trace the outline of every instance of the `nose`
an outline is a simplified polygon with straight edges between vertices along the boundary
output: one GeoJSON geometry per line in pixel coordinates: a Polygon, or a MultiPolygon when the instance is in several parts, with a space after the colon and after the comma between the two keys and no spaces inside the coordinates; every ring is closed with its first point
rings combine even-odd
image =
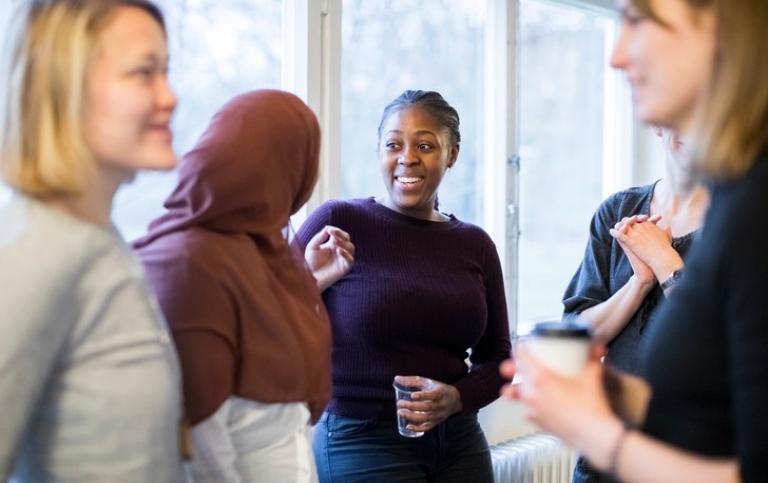
{"type": "Polygon", "coordinates": [[[159,106],[165,109],[174,110],[177,104],[177,97],[170,85],[166,74],[161,74],[157,76],[155,89],[156,101],[159,106]]]}
{"type": "Polygon", "coordinates": [[[622,27],[621,32],[613,51],[610,60],[611,67],[625,71],[628,65],[627,44],[627,38],[626,29],[622,27]]]}
{"type": "Polygon", "coordinates": [[[402,165],[412,165],[418,163],[419,161],[418,155],[414,152],[416,151],[409,148],[405,148],[402,153],[398,157],[398,163],[402,165]]]}

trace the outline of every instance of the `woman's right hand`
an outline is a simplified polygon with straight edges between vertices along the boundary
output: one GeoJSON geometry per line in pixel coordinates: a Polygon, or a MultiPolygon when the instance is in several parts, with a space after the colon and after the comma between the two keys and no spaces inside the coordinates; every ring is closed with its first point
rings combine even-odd
{"type": "MultiPolygon", "coordinates": [[[[537,360],[524,345],[516,352],[516,361],[506,361],[500,367],[500,373],[508,379],[516,370],[521,375],[521,382],[502,388],[502,396],[520,400],[524,405],[524,413],[527,420],[535,424],[547,432],[555,435],[571,446],[581,449],[595,437],[596,428],[609,426],[617,430],[621,428],[622,424],[612,411],[610,401],[603,385],[603,375],[604,367],[600,360],[605,351],[603,345],[596,344],[592,348],[589,360],[584,369],[578,375],[571,377],[562,376],[550,370],[537,360]]],[[[607,438],[611,439],[615,436],[606,434],[607,438]]]]}
{"type": "Polygon", "coordinates": [[[305,259],[309,268],[316,279],[321,292],[345,275],[352,267],[354,260],[354,245],[351,241],[349,234],[339,228],[330,225],[325,227],[312,237],[305,250],[305,259]]]}

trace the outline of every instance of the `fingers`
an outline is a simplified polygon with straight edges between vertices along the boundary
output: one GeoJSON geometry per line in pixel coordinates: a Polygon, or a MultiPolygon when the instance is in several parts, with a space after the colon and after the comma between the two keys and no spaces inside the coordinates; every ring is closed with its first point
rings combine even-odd
{"type": "Polygon", "coordinates": [[[504,385],[501,390],[500,393],[501,396],[511,399],[519,399],[520,396],[519,391],[519,384],[514,384],[510,383],[504,385]]]}
{"type": "Polygon", "coordinates": [[[328,240],[330,236],[326,227],[315,234],[310,240],[307,244],[306,251],[311,251],[318,250],[322,244],[328,240]]]}
{"type": "Polygon", "coordinates": [[[323,229],[328,235],[330,237],[340,241],[341,242],[349,242],[351,238],[349,234],[339,228],[334,226],[328,225],[323,229]]]}
{"type": "MultiPolygon", "coordinates": [[[[336,227],[328,225],[321,231],[327,233],[327,239],[323,244],[323,248],[333,248],[341,256],[341,250],[349,254],[350,260],[354,257],[354,252],[355,248],[348,233],[336,227]]],[[[344,258],[348,258],[345,255],[344,258]]]]}
{"type": "Polygon", "coordinates": [[[343,259],[350,265],[354,262],[354,257],[352,253],[348,250],[338,247],[340,248],[336,248],[336,255],[343,259]]]}
{"type": "Polygon", "coordinates": [[[514,360],[508,359],[500,364],[499,369],[500,374],[507,380],[513,380],[516,370],[516,366],[514,360]]]}
{"type": "Polygon", "coordinates": [[[591,345],[590,350],[590,360],[601,360],[605,356],[606,352],[606,346],[601,342],[596,342],[591,345]]]}
{"type": "Polygon", "coordinates": [[[354,246],[351,241],[350,235],[346,232],[335,226],[327,225],[313,236],[307,245],[307,249],[319,249],[321,245],[340,247],[354,253],[354,246]]]}
{"type": "MultiPolygon", "coordinates": [[[[511,381],[514,377],[516,372],[516,365],[514,359],[508,359],[500,364],[499,369],[500,374],[506,379],[511,381]]],[[[516,385],[514,385],[510,382],[502,387],[500,391],[501,396],[512,399],[519,399],[519,393],[516,385]]]]}
{"type": "Polygon", "coordinates": [[[642,214],[640,215],[635,215],[628,217],[623,217],[622,219],[615,223],[612,229],[620,232],[624,232],[628,229],[633,225],[638,223],[649,222],[655,225],[662,219],[662,215],[655,215],[651,216],[642,214]]]}

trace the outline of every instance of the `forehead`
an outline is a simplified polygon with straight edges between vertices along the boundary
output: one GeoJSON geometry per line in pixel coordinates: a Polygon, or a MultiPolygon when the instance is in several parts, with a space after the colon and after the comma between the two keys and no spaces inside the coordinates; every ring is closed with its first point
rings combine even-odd
{"type": "Polygon", "coordinates": [[[97,41],[101,52],[119,50],[126,53],[133,51],[140,51],[150,49],[166,49],[166,38],[162,27],[152,15],[140,8],[132,6],[121,5],[116,7],[97,34],[97,41]]]}
{"type": "Polygon", "coordinates": [[[434,133],[441,133],[448,128],[441,124],[435,116],[425,108],[418,106],[409,106],[398,110],[391,113],[385,121],[383,131],[386,132],[394,130],[413,130],[428,131],[434,133]]]}

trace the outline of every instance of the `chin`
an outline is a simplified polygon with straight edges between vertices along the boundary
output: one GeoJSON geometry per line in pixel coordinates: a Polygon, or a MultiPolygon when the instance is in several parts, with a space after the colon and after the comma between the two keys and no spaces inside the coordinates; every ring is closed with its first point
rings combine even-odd
{"type": "Polygon", "coordinates": [[[655,125],[663,128],[667,128],[669,127],[664,116],[659,115],[651,109],[643,109],[641,106],[636,107],[637,113],[638,118],[645,124],[650,125],[655,125]]]}
{"type": "Polygon", "coordinates": [[[140,169],[153,170],[170,170],[175,168],[178,163],[178,158],[173,150],[169,150],[152,154],[145,157],[146,162],[142,163],[140,169]]]}

